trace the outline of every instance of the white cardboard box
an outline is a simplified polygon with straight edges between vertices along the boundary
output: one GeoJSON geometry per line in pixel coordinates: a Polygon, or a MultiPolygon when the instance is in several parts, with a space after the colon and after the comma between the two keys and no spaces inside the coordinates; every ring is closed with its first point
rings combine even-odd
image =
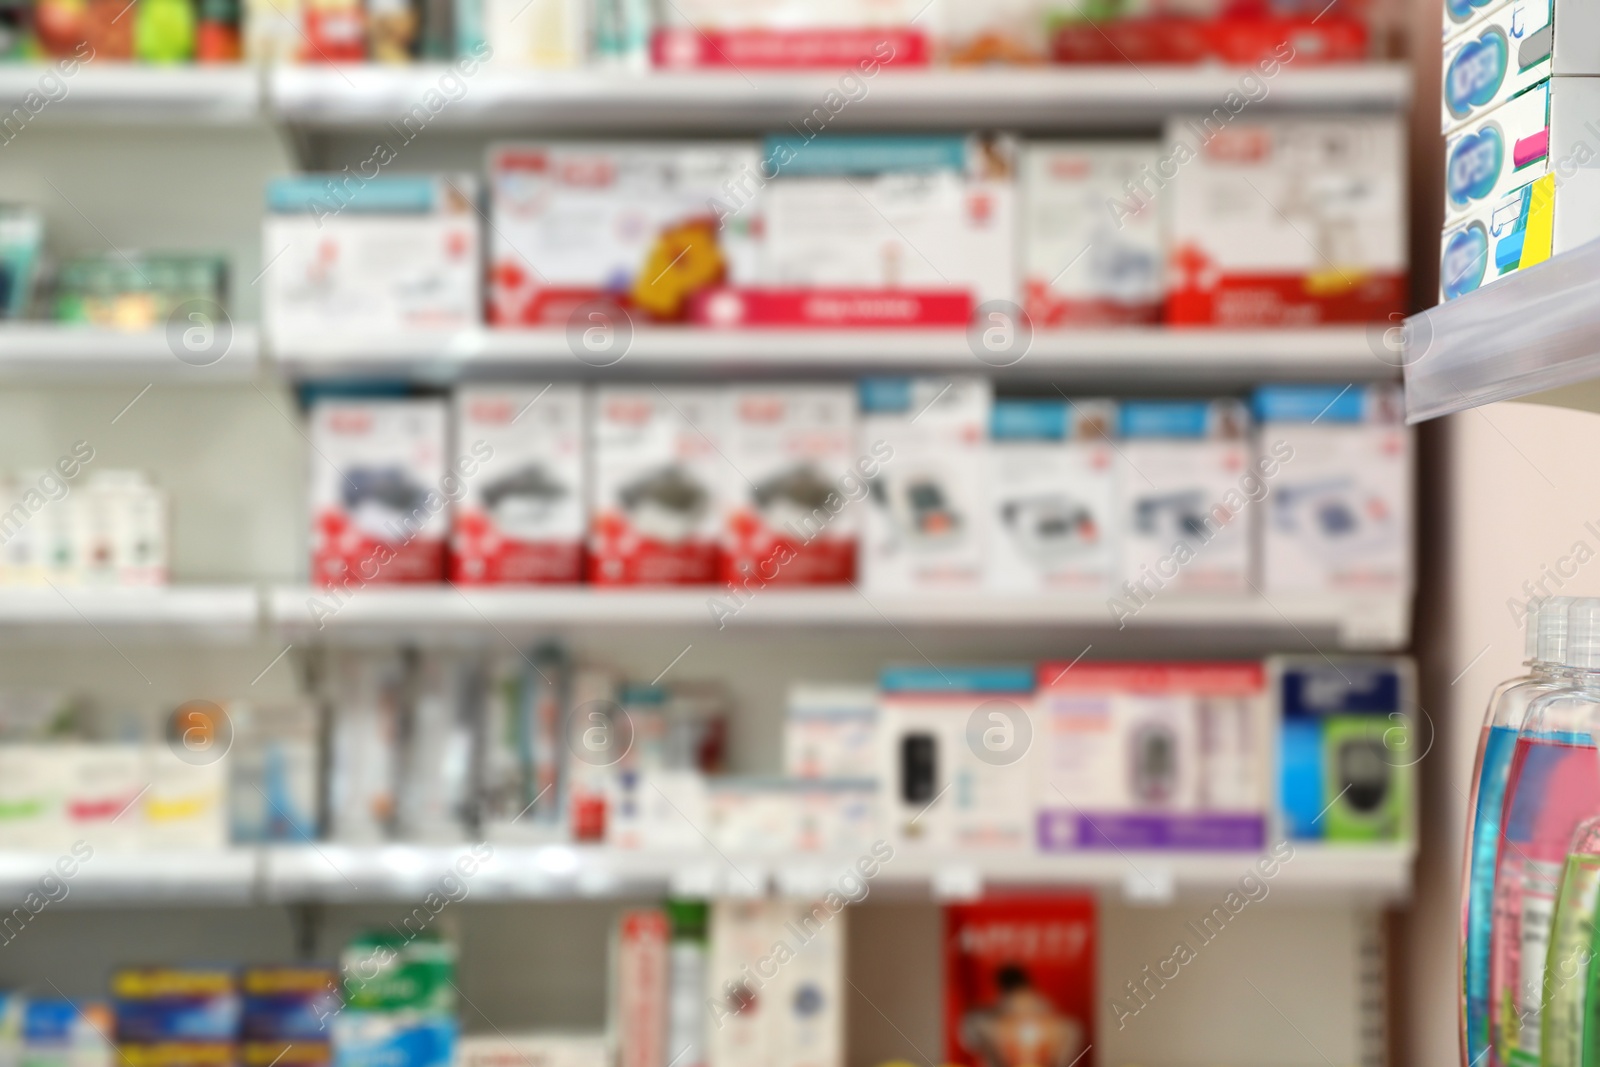
{"type": "Polygon", "coordinates": [[[1160,201],[1131,199],[1128,189],[1145,179],[1141,173],[1156,168],[1163,152],[1160,142],[1033,142],[1022,151],[1022,185],[1023,305],[1036,329],[1070,324],[1155,323],[1160,317],[1164,293],[1165,236],[1160,201]]]}
{"type": "Polygon", "coordinates": [[[760,900],[719,900],[712,904],[710,931],[710,977],[709,1067],[843,1067],[846,912],[822,903],[764,899],[760,900]]]}
{"type": "Polygon", "coordinates": [[[722,391],[714,388],[603,387],[592,394],[595,449],[593,463],[593,506],[589,530],[589,580],[605,585],[710,583],[718,577],[724,493],[730,473],[722,449],[724,404],[722,391]]]}
{"type": "Polygon", "coordinates": [[[1399,387],[1276,386],[1259,389],[1254,400],[1263,456],[1283,459],[1280,472],[1272,479],[1261,528],[1264,589],[1268,593],[1371,593],[1404,596],[1412,590],[1412,434],[1404,424],[1404,399],[1399,387]]]}
{"type": "Polygon", "coordinates": [[[585,400],[580,386],[551,384],[543,387],[476,387],[457,390],[455,401],[456,470],[465,489],[455,511],[451,558],[452,579],[464,583],[579,582],[587,517],[585,400]]]}
{"type": "Polygon", "coordinates": [[[1118,560],[1121,519],[1117,497],[1116,453],[1110,435],[1116,433],[1116,405],[1110,401],[1004,400],[995,401],[989,455],[990,515],[994,526],[987,578],[990,587],[1012,593],[1051,594],[1060,593],[1099,594],[1110,588],[1119,575],[1118,560]]]}
{"type": "Polygon", "coordinates": [[[988,495],[985,472],[992,385],[987,378],[871,378],[862,382],[861,452],[881,460],[878,475],[872,482],[862,544],[862,577],[869,590],[904,592],[944,589],[970,589],[980,587],[988,554],[988,495]]]}
{"type": "Polygon", "coordinates": [[[1550,76],[1600,76],[1600,10],[1581,0],[1513,0],[1482,15],[1444,44],[1442,61],[1441,130],[1447,132],[1490,111],[1550,76]]]}
{"type": "Polygon", "coordinates": [[[870,779],[878,773],[878,724],[877,689],[871,686],[799,684],[791,685],[788,696],[784,738],[784,773],[792,778],[819,779],[870,779]]]}

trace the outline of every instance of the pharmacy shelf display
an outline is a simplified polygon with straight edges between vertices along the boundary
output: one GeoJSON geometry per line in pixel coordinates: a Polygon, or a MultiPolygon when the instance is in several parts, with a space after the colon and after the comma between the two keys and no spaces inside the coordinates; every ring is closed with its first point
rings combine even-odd
{"type": "Polygon", "coordinates": [[[246,641],[258,630],[259,601],[255,590],[247,586],[179,586],[102,588],[63,586],[0,586],[0,633],[7,641],[52,639],[74,634],[91,638],[110,633],[121,639],[180,639],[205,643],[246,641]]]}
{"type": "MultiPolygon", "coordinates": [[[[0,63],[0,110],[11,116],[19,106],[36,121],[66,119],[103,123],[237,124],[260,120],[263,97],[259,70],[248,66],[199,65],[173,66],[103,62],[85,64],[64,62],[48,65],[0,63]]],[[[7,131],[7,137],[17,136],[21,130],[13,124],[7,131]]]]}
{"type": "Polygon", "coordinates": [[[169,331],[128,331],[44,322],[0,322],[0,380],[82,382],[88,384],[107,381],[156,380],[198,384],[247,381],[256,374],[260,361],[258,330],[252,324],[228,323],[220,328],[185,326],[169,331]]]}
{"type": "MultiPolygon", "coordinates": [[[[99,850],[73,880],[72,904],[116,906],[133,902],[234,904],[405,900],[423,896],[444,871],[470,852],[467,846],[316,846],[130,853],[99,850]]],[[[855,856],[724,856],[562,845],[498,845],[473,878],[474,899],[547,900],[594,898],[657,898],[667,893],[705,897],[762,895],[771,890],[795,894],[814,893],[855,860],[855,856]]],[[[988,887],[1083,887],[1144,904],[1166,903],[1183,894],[1227,892],[1257,857],[1252,853],[1088,853],[1066,857],[915,854],[904,850],[882,869],[877,892],[945,899],[972,898],[988,887]]],[[[1379,904],[1406,899],[1411,887],[1412,845],[1298,845],[1273,882],[1273,899],[1302,903],[1333,898],[1379,904]]],[[[0,889],[19,900],[57,856],[7,851],[0,859],[0,889]]]]}
{"type": "MultiPolygon", "coordinates": [[[[289,586],[273,588],[267,595],[267,616],[282,633],[331,640],[397,639],[422,633],[494,635],[497,630],[527,631],[544,627],[625,627],[718,628],[719,620],[709,606],[723,587],[709,586],[678,590],[574,589],[468,589],[460,587],[368,587],[348,593],[289,586]]],[[[773,590],[759,593],[726,621],[727,626],[839,628],[926,627],[993,630],[1011,627],[1110,630],[1119,628],[1104,599],[1006,596],[978,590],[965,594],[883,594],[844,590],[773,590]]],[[[1407,646],[1410,620],[1409,598],[1392,596],[1204,597],[1176,594],[1156,597],[1124,622],[1135,633],[1187,632],[1214,634],[1224,631],[1270,634],[1272,646],[1301,647],[1308,638],[1352,650],[1392,650],[1407,646]]]]}
{"type": "Polygon", "coordinates": [[[1489,403],[1521,398],[1600,412],[1600,331],[1596,330],[1596,308],[1600,306],[1600,240],[1513,273],[1481,289],[1452,299],[1407,320],[1404,359],[1408,420],[1418,422],[1489,403]]]}

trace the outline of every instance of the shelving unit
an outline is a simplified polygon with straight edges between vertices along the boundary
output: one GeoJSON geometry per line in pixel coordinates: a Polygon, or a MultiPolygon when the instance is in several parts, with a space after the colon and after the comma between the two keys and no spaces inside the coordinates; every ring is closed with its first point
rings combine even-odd
{"type": "Polygon", "coordinates": [[[132,331],[44,323],[0,322],[0,380],[24,380],[92,383],[110,381],[158,380],[185,383],[249,381],[257,372],[260,362],[259,333],[252,324],[231,324],[227,343],[197,354],[187,351],[164,330],[132,331]],[[182,359],[175,352],[185,351],[182,359]]]}
{"type": "MultiPolygon", "coordinates": [[[[349,903],[419,899],[463,856],[473,856],[475,873],[463,879],[479,900],[561,900],[595,898],[657,898],[667,893],[748,896],[774,889],[798,893],[824,892],[857,858],[852,855],[719,855],[712,852],[627,851],[587,846],[496,845],[481,866],[466,846],[353,846],[317,845],[128,854],[98,849],[73,878],[71,901],[76,905],[166,904],[349,903]]],[[[1254,853],[1175,854],[1098,852],[1063,856],[918,854],[902,848],[872,881],[873,891],[897,896],[945,899],[973,896],[984,887],[1067,887],[1094,890],[1143,904],[1164,903],[1186,895],[1227,893],[1258,858],[1254,853]]],[[[1272,879],[1273,895],[1291,904],[1334,899],[1379,904],[1403,899],[1410,889],[1413,851],[1409,846],[1302,846],[1272,879]]],[[[58,857],[53,853],[0,854],[0,891],[19,898],[58,857]]]]}
{"type": "Polygon", "coordinates": [[[60,69],[60,64],[0,64],[0,112],[9,114],[32,95],[45,102],[33,121],[80,120],[97,123],[212,124],[258,121],[262,113],[261,73],[245,65],[203,65],[169,66],[92,61],[78,64],[71,75],[60,69]]]}
{"type": "Polygon", "coordinates": [[[90,639],[112,633],[120,639],[192,641],[202,643],[231,643],[249,640],[256,632],[259,619],[259,601],[255,590],[247,586],[175,586],[143,588],[101,588],[76,586],[0,587],[0,635],[10,642],[53,640],[73,636],[90,639]]]}

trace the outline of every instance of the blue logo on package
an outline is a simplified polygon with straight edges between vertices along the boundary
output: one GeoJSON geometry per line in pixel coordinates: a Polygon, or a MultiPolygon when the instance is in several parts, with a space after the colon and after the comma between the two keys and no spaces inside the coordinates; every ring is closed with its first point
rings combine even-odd
{"type": "Polygon", "coordinates": [[[1447,165],[1447,190],[1452,204],[1457,207],[1463,207],[1486,196],[1493,190],[1505,160],[1505,141],[1497,124],[1490,123],[1478,132],[1461,137],[1452,148],[1447,165]]]}
{"type": "Polygon", "coordinates": [[[1447,242],[1441,261],[1441,287],[1446,299],[1451,299],[1477,289],[1483,281],[1488,261],[1488,234],[1482,223],[1475,221],[1462,229],[1447,242]]]}
{"type": "Polygon", "coordinates": [[[1451,21],[1458,24],[1465,23],[1478,13],[1484,4],[1483,0],[1446,0],[1445,7],[1446,12],[1451,21]]]}
{"type": "Polygon", "coordinates": [[[1452,116],[1460,119],[1493,100],[1504,80],[1507,71],[1509,51],[1506,35],[1499,27],[1491,27],[1475,40],[1463,45],[1451,62],[1444,83],[1445,103],[1452,116]]]}

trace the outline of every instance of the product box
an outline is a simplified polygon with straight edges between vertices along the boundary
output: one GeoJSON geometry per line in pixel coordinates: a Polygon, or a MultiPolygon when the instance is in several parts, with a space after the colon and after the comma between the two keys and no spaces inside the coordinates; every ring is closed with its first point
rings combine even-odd
{"type": "Polygon", "coordinates": [[[945,62],[952,66],[1043,63],[1047,59],[1046,4],[1040,0],[994,0],[988,3],[946,3],[939,9],[940,48],[945,62]]]}
{"type": "Polygon", "coordinates": [[[263,228],[262,316],[267,328],[279,339],[434,331],[459,330],[477,326],[481,320],[481,255],[475,179],[469,176],[363,178],[341,173],[272,179],[267,188],[268,211],[263,228]]]}
{"type": "Polygon", "coordinates": [[[329,836],[332,840],[354,844],[373,845],[394,836],[397,792],[403,757],[401,747],[406,731],[404,703],[405,669],[399,655],[378,656],[340,651],[331,657],[329,688],[334,695],[327,785],[329,836]]]}
{"type": "MultiPolygon", "coordinates": [[[[1489,113],[1480,125],[1465,129],[1450,141],[1466,160],[1481,153],[1491,163],[1496,149],[1513,155],[1520,150],[1524,165],[1513,176],[1506,176],[1504,162],[1498,171],[1495,188],[1471,199],[1471,206],[1447,222],[1441,238],[1441,301],[1476,290],[1498,278],[1600,237],[1600,169],[1590,165],[1600,152],[1600,126],[1593,117],[1600,112],[1600,78],[1552,78],[1489,113]],[[1547,101],[1546,129],[1536,129],[1542,101],[1547,101]],[[1510,181],[1526,183],[1501,194],[1498,190],[1510,181]]],[[[1457,198],[1457,170],[1453,164],[1447,175],[1448,200],[1457,198]]],[[[1463,162],[1461,171],[1476,175],[1479,164],[1463,162]]]]}
{"type": "Polygon", "coordinates": [[[1249,410],[1239,401],[1224,399],[1211,401],[1128,401],[1120,406],[1123,511],[1122,592],[1140,604],[1154,595],[1179,592],[1248,592],[1251,569],[1251,490],[1260,481],[1253,476],[1249,410]]]}
{"type": "Polygon", "coordinates": [[[71,742],[53,746],[61,788],[68,840],[86,840],[98,851],[133,851],[143,847],[143,820],[136,804],[150,782],[146,748],[136,743],[71,742]]]}
{"type": "Polygon", "coordinates": [[[1117,549],[1121,539],[1116,480],[1115,448],[1110,437],[1116,430],[1117,409],[1114,402],[1088,400],[1002,399],[993,403],[989,465],[991,531],[988,582],[993,589],[1015,593],[1102,593],[1119,577],[1117,549]]]}
{"type": "Polygon", "coordinates": [[[823,902],[784,900],[717,900],[711,907],[709,962],[710,1022],[707,1029],[709,1067],[739,1067],[764,1063],[777,1067],[842,1067],[844,1060],[845,949],[848,930],[845,897],[831,892],[823,902]]]}
{"type": "Polygon", "coordinates": [[[1412,590],[1413,494],[1412,433],[1404,424],[1404,396],[1399,386],[1348,387],[1283,385],[1258,388],[1254,398],[1263,461],[1282,461],[1267,498],[1261,529],[1262,578],[1265,594],[1370,592],[1405,596],[1412,590]]]}
{"type": "Polygon", "coordinates": [[[139,1065],[167,1063],[225,1065],[234,1062],[243,1006],[232,970],[214,968],[135,967],[118,969],[111,978],[115,1040],[119,1057],[126,1063],[139,1065]]]}
{"type": "Polygon", "coordinates": [[[347,1009],[331,1021],[334,1067],[454,1067],[459,1025],[454,1017],[421,1014],[407,1011],[381,1012],[347,1009]]]}
{"type": "Polygon", "coordinates": [[[1369,58],[1367,24],[1359,17],[1342,16],[1332,10],[1294,9],[1292,5],[1251,6],[1233,14],[1217,4],[1139,4],[1119,9],[1115,17],[1086,16],[1084,9],[1067,7],[1065,17],[1054,18],[1051,30],[1051,58],[1058,63],[1190,64],[1213,63],[1237,67],[1253,67],[1268,78],[1292,61],[1296,67],[1329,62],[1359,63],[1369,58]]]}
{"type": "Polygon", "coordinates": [[[761,193],[765,225],[760,284],[775,288],[867,294],[893,289],[966,295],[974,305],[991,300],[1016,299],[1016,143],[1002,136],[782,136],[768,140],[766,158],[777,174],[761,193]]]}
{"type": "Polygon", "coordinates": [[[1164,202],[1170,229],[1167,319],[1178,325],[1309,327],[1323,324],[1380,321],[1406,310],[1405,146],[1400,121],[1389,117],[1280,119],[1219,124],[1213,116],[1174,119],[1168,126],[1169,156],[1177,174],[1156,196],[1164,202]]]}
{"type": "Polygon", "coordinates": [[[1375,657],[1277,657],[1267,662],[1273,698],[1280,717],[1280,802],[1285,832],[1290,838],[1347,841],[1402,840],[1414,835],[1415,766],[1431,743],[1426,722],[1415,721],[1415,667],[1408,659],[1375,657]]]}
{"type": "Polygon", "coordinates": [[[110,1067],[117,1059],[108,1037],[113,1031],[113,1018],[109,1005],[102,1002],[77,1002],[61,999],[23,998],[13,995],[7,998],[7,1014],[12,1017],[20,1008],[21,1019],[15,1024],[7,1020],[8,1028],[14,1024],[19,1032],[6,1035],[13,1041],[20,1037],[20,1047],[14,1051],[16,1067],[110,1067]]]}
{"type": "Polygon", "coordinates": [[[0,204],[0,320],[26,318],[32,309],[34,289],[37,280],[44,228],[42,216],[30,207],[0,204]]]}
{"type": "Polygon", "coordinates": [[[309,842],[320,838],[319,784],[321,777],[319,716],[316,708],[307,702],[265,707],[231,701],[228,712],[232,720],[235,741],[227,753],[230,837],[239,844],[270,842],[309,842]]]}
{"type": "Polygon", "coordinates": [[[583,545],[587,521],[585,477],[586,406],[580,386],[551,384],[541,388],[479,387],[459,389],[455,398],[456,456],[464,491],[456,504],[451,541],[450,566],[452,581],[465,584],[578,582],[582,576],[583,545]]]}
{"type": "MultiPolygon", "coordinates": [[[[564,805],[568,798],[567,750],[563,730],[570,725],[566,720],[572,671],[564,649],[555,643],[549,643],[502,657],[490,666],[484,703],[480,756],[476,770],[476,819],[480,830],[491,840],[557,839],[561,835],[564,805]]],[[[574,691],[572,706],[576,715],[582,698],[574,691]]]]}
{"type": "Polygon", "coordinates": [[[878,473],[871,481],[861,549],[861,572],[868,590],[900,592],[980,588],[989,553],[987,511],[986,454],[991,412],[991,382],[985,378],[869,378],[860,382],[861,454],[879,461],[878,473]]]}
{"type": "Polygon", "coordinates": [[[1463,125],[1446,137],[1446,225],[1484,204],[1501,200],[1506,194],[1543,176],[1549,169],[1551,83],[1547,80],[1469,123],[1463,125]]]}
{"type": "Polygon", "coordinates": [[[935,849],[1025,849],[1032,839],[1034,737],[1033,672],[1027,667],[953,667],[889,668],[881,678],[879,783],[892,843],[935,849]]]}
{"type": "Polygon", "coordinates": [[[359,934],[344,946],[340,961],[345,1006],[349,1012],[398,1016],[408,1013],[423,1016],[454,1019],[456,988],[454,981],[457,955],[454,944],[428,931],[408,933],[377,931],[359,934]]]}
{"type": "Polygon", "coordinates": [[[668,949],[670,928],[666,914],[657,908],[627,909],[619,916],[612,951],[611,1025],[616,1045],[616,1067],[658,1067],[671,1059],[666,1049],[670,990],[668,949]]]}
{"type": "Polygon", "coordinates": [[[944,1062],[968,1067],[1017,1067],[1022,1064],[1095,1065],[1097,909],[1092,895],[1054,894],[1047,896],[1013,896],[945,906],[943,918],[944,972],[944,1062]]]}
{"type": "Polygon", "coordinates": [[[44,852],[62,850],[71,843],[71,830],[64,809],[65,793],[58,775],[63,763],[60,745],[8,742],[0,745],[0,849],[44,852]]]}
{"type": "Polygon", "coordinates": [[[1024,307],[1035,328],[1070,325],[1151,324],[1160,320],[1164,296],[1165,234],[1159,201],[1134,194],[1149,187],[1164,150],[1160,142],[1032,142],[1021,154],[1022,222],[1021,228],[1024,307]]]}
{"type": "Polygon", "coordinates": [[[861,779],[874,777],[878,771],[878,726],[877,689],[872,686],[795,684],[789,688],[784,729],[784,774],[795,779],[861,779]]]}
{"type": "Polygon", "coordinates": [[[273,1062],[295,1067],[326,1067],[331,1061],[331,1019],[342,1010],[338,975],[328,967],[268,966],[243,968],[239,980],[242,1002],[240,1037],[240,1067],[269,1067],[273,1062]]]}
{"type": "Polygon", "coordinates": [[[1264,703],[1265,679],[1260,663],[1044,663],[1039,666],[1036,725],[1039,770],[1037,844],[1044,852],[1094,849],[1257,850],[1266,844],[1268,733],[1264,703]]]}
{"type": "Polygon", "coordinates": [[[667,69],[853,69],[863,75],[874,76],[881,66],[922,66],[930,61],[931,49],[927,34],[914,21],[922,12],[915,0],[684,0],[667,5],[651,46],[654,65],[667,69]]]}
{"type": "Polygon", "coordinates": [[[737,385],[728,390],[724,446],[738,469],[728,465],[722,545],[722,580],[735,586],[843,584],[856,580],[857,531],[867,485],[856,466],[858,443],[855,389],[847,385],[737,385]]]}
{"type": "Polygon", "coordinates": [[[725,405],[722,392],[714,388],[601,387],[592,394],[593,488],[589,532],[588,579],[602,585],[710,583],[719,576],[724,492],[729,477],[728,462],[722,453],[725,405]]]}
{"type": "Polygon", "coordinates": [[[878,832],[879,789],[874,776],[852,779],[791,779],[722,777],[710,781],[707,811],[709,836],[717,849],[732,855],[822,853],[836,854],[868,846],[878,832]]]}
{"type": "Polygon", "coordinates": [[[1514,0],[1487,13],[1444,45],[1442,64],[1441,130],[1448,132],[1483,115],[1551,76],[1583,76],[1600,74],[1600,12],[1580,0],[1514,0]]]}
{"type": "Polygon", "coordinates": [[[759,232],[759,205],[744,203],[717,210],[733,189],[759,186],[759,156],[755,143],[731,141],[676,144],[626,143],[522,143],[491,146],[488,158],[491,229],[489,316],[496,326],[565,324],[581,305],[605,297],[643,319],[683,319],[693,293],[722,284],[748,284],[756,278],[756,236],[759,232]]]}
{"type": "Polygon", "coordinates": [[[605,1034],[578,1034],[535,1032],[502,1034],[497,1033],[465,1036],[459,1041],[457,1067],[613,1067],[611,1044],[605,1034]]]}
{"type": "Polygon", "coordinates": [[[484,50],[492,65],[524,69],[569,69],[580,65],[587,59],[588,45],[587,5],[578,0],[474,0],[481,5],[484,37],[488,47],[484,50]]]}
{"type": "Polygon", "coordinates": [[[450,514],[445,497],[448,449],[446,404],[438,399],[408,400],[324,400],[313,403],[309,417],[311,446],[312,584],[325,587],[357,588],[370,583],[442,582],[450,514]]]}
{"type": "Polygon", "coordinates": [[[635,768],[619,769],[605,776],[606,800],[605,841],[612,848],[678,851],[693,851],[704,847],[706,835],[716,839],[711,815],[710,786],[705,776],[697,771],[657,768],[645,770],[635,768]]]}
{"type": "Polygon", "coordinates": [[[1468,28],[1472,24],[1510,0],[1445,0],[1442,6],[1442,33],[1441,40],[1446,42],[1468,28]]]}
{"type": "Polygon", "coordinates": [[[182,748],[181,738],[175,745],[164,742],[145,746],[144,781],[149,784],[140,798],[140,842],[143,849],[223,849],[229,845],[227,796],[230,759],[225,755],[209,762],[192,763],[177,754],[182,748]]]}

